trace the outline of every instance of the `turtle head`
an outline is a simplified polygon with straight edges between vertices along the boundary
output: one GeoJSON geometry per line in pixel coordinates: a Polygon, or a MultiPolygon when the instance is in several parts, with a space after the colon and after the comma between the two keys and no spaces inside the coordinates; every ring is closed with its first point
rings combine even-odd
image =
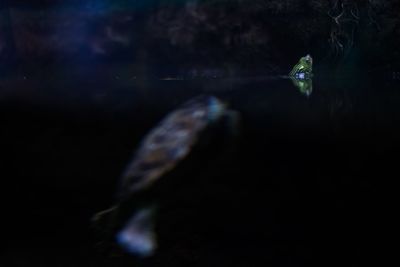
{"type": "Polygon", "coordinates": [[[313,59],[312,58],[308,53],[306,56],[302,57],[299,61],[299,63],[301,67],[304,72],[311,72],[312,70],[313,59]]]}
{"type": "Polygon", "coordinates": [[[304,57],[303,58],[305,61],[306,62],[309,64],[312,64],[313,61],[311,56],[308,54],[304,57]]]}
{"type": "Polygon", "coordinates": [[[297,75],[295,74],[302,73],[308,73],[308,74],[312,73],[312,67],[313,61],[312,57],[308,54],[305,56],[300,58],[299,62],[295,65],[289,75],[293,77],[297,75]]]}

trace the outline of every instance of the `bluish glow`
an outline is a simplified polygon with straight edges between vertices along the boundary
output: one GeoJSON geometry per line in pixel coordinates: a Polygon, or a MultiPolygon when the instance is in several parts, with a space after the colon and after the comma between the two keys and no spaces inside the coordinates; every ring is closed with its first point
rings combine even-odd
{"type": "Polygon", "coordinates": [[[304,79],[305,78],[305,74],[303,73],[297,73],[296,75],[298,79],[304,79]]]}
{"type": "Polygon", "coordinates": [[[121,231],[117,234],[116,239],[118,244],[125,250],[129,253],[142,257],[147,257],[152,255],[156,249],[157,245],[153,228],[153,218],[154,210],[151,208],[146,208],[137,212],[121,231]]]}
{"type": "MultiPolygon", "coordinates": [[[[118,1],[112,0],[91,0],[89,1],[82,1],[82,7],[85,11],[95,13],[103,13],[111,11],[120,10],[124,10],[124,11],[136,9],[134,10],[140,10],[138,9],[153,7],[159,4],[161,4],[164,2],[159,0],[122,0],[118,1]]],[[[169,4],[182,4],[188,1],[185,0],[170,0],[165,2],[169,4]]]]}
{"type": "Polygon", "coordinates": [[[225,108],[226,108],[224,104],[216,98],[214,97],[210,97],[209,106],[209,111],[210,109],[209,115],[209,119],[212,120],[217,120],[222,114],[225,110],[225,108]]]}
{"type": "Polygon", "coordinates": [[[133,254],[138,256],[145,257],[151,256],[154,252],[156,246],[153,238],[143,233],[129,231],[123,230],[117,234],[117,241],[120,246],[129,253],[133,254]]]}

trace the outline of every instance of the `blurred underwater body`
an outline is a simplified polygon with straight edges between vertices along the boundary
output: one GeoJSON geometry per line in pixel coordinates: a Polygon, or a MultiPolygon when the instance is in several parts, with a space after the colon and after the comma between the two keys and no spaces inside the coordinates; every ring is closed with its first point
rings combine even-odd
{"type": "MultiPolygon", "coordinates": [[[[229,123],[236,126],[238,119],[238,114],[227,109],[223,103],[217,98],[212,96],[199,96],[187,102],[171,113],[152,130],[145,137],[136,153],[134,158],[122,176],[117,196],[116,204],[111,208],[96,214],[93,219],[93,223],[97,224],[102,220],[104,216],[113,216],[112,224],[116,223],[115,213],[118,213],[120,208],[127,207],[131,210],[133,209],[124,203],[129,199],[134,199],[128,202],[137,207],[135,196],[149,190],[157,180],[161,179],[189,154],[200,135],[211,124],[219,122],[220,124],[223,116],[234,122],[229,123]]],[[[157,246],[154,231],[154,218],[155,214],[154,205],[161,205],[161,203],[152,203],[155,201],[151,199],[149,203],[142,203],[143,206],[139,208],[126,225],[117,235],[118,243],[126,250],[137,256],[147,257],[153,255],[157,246]]],[[[114,236],[114,232],[115,225],[109,225],[110,229],[110,234],[114,236]]]]}
{"type": "Polygon", "coordinates": [[[129,201],[125,204],[117,227],[123,231],[143,203],[159,203],[154,230],[157,234],[157,253],[142,264],[153,266],[179,266],[211,264],[216,260],[223,265],[238,266],[259,261],[273,264],[294,262],[302,266],[310,262],[340,263],[345,260],[352,264],[369,261],[372,251],[378,250],[375,241],[380,235],[372,229],[381,224],[370,217],[386,218],[381,204],[385,198],[377,199],[395,173],[395,155],[399,147],[396,122],[399,115],[397,81],[369,76],[323,74],[315,67],[312,95],[306,97],[287,79],[237,80],[226,83],[213,79],[171,80],[148,79],[144,80],[117,79],[105,72],[98,71],[96,76],[61,74],[69,79],[37,80],[32,77],[2,84],[1,113],[4,130],[1,134],[2,171],[7,178],[4,186],[8,192],[2,195],[16,199],[4,212],[13,218],[8,226],[14,234],[5,233],[6,247],[3,259],[15,265],[22,254],[28,262],[46,265],[65,262],[71,264],[82,262],[103,264],[107,266],[126,266],[137,260],[116,250],[117,258],[98,252],[93,245],[97,240],[89,226],[89,218],[96,212],[113,203],[118,177],[130,160],[132,152],[151,129],[167,114],[181,104],[200,94],[211,94],[228,103],[231,108],[240,112],[242,119],[241,136],[229,143],[223,135],[210,132],[199,139],[201,143],[169,173],[157,182],[153,190],[136,196],[140,201],[134,205],[129,201]],[[36,231],[25,228],[27,218],[35,218],[31,225],[36,231]],[[355,247],[360,253],[353,254],[355,247]]]}

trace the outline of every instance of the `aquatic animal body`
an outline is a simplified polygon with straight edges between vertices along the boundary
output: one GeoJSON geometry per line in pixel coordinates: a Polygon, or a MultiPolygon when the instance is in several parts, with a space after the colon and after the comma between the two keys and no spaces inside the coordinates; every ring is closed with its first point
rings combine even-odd
{"type": "Polygon", "coordinates": [[[119,197],[123,199],[131,194],[143,189],[149,186],[171,169],[190,152],[190,150],[197,140],[199,134],[211,123],[216,121],[224,115],[228,114],[224,103],[215,97],[202,96],[194,99],[186,103],[176,110],[171,113],[152,130],[145,138],[141,144],[134,158],[122,176],[119,197]]]}
{"type": "Polygon", "coordinates": [[[312,77],[312,66],[313,62],[312,57],[308,54],[305,56],[300,58],[299,62],[295,65],[289,74],[289,76],[298,79],[308,79],[312,77]]]}
{"type": "MultiPolygon", "coordinates": [[[[93,219],[95,222],[108,213],[115,212],[127,200],[137,193],[142,192],[153,185],[158,180],[171,170],[183,159],[188,155],[196,142],[201,132],[209,125],[226,116],[235,120],[238,114],[227,109],[224,103],[214,96],[199,96],[187,102],[168,115],[145,137],[131,162],[126,169],[121,178],[121,182],[118,192],[116,205],[110,209],[99,213],[93,219]]],[[[140,256],[144,257],[152,255],[157,246],[155,235],[153,228],[154,204],[141,206],[122,229],[117,233],[116,238],[117,243],[128,252],[140,256]]]]}
{"type": "Polygon", "coordinates": [[[304,56],[306,57],[301,57],[299,61],[293,68],[289,74],[289,77],[292,81],[294,85],[298,88],[301,93],[306,95],[307,96],[311,95],[312,89],[312,67],[313,61],[311,56],[309,55],[304,56]]]}

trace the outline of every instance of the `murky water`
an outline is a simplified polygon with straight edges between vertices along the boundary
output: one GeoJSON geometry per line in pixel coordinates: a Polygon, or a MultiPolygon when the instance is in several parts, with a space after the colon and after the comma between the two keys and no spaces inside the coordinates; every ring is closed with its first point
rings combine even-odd
{"type": "Polygon", "coordinates": [[[96,247],[97,240],[89,224],[90,216],[111,204],[119,176],[143,136],[164,116],[178,105],[199,94],[213,94],[241,113],[240,135],[232,139],[216,134],[203,138],[194,152],[161,182],[159,194],[153,197],[163,204],[158,220],[160,250],[153,259],[139,263],[145,266],[250,266],[260,265],[295,266],[311,264],[361,264],[369,261],[379,248],[377,227],[381,227],[380,218],[385,218],[383,208],[385,191],[389,191],[397,172],[396,166],[399,149],[398,131],[400,94],[398,81],[387,78],[386,74],[372,76],[350,73],[339,76],[316,72],[311,96],[304,96],[289,80],[272,77],[257,78],[165,80],[135,77],[128,72],[108,70],[89,73],[84,71],[66,72],[48,77],[22,74],[2,79],[0,88],[1,146],[1,168],[3,204],[2,217],[6,224],[2,231],[3,246],[1,263],[5,266],[47,265],[72,266],[129,266],[134,259],[117,251],[113,258],[96,247]]]}

